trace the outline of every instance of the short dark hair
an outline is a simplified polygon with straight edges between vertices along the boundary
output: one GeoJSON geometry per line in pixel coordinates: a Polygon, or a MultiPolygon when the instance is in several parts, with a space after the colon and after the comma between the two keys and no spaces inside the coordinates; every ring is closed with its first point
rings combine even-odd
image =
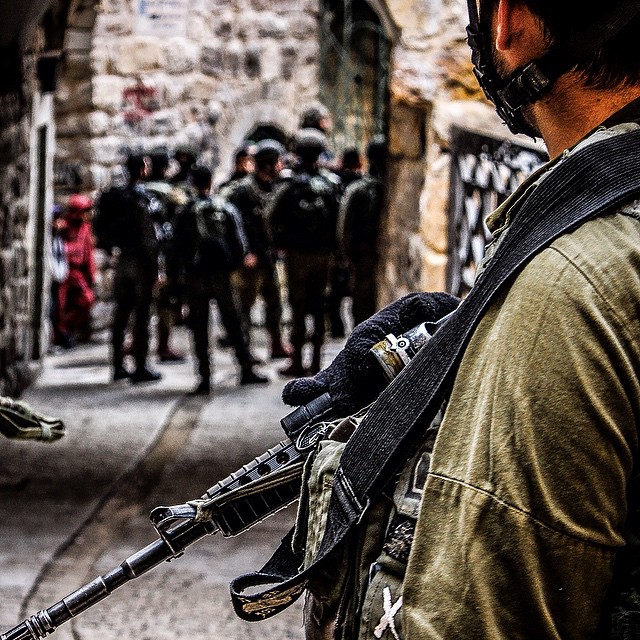
{"type": "Polygon", "coordinates": [[[366,153],[370,166],[380,169],[384,168],[387,158],[387,144],[383,135],[375,135],[367,145],[366,153]]]}
{"type": "Polygon", "coordinates": [[[159,150],[151,151],[148,156],[151,162],[151,174],[150,178],[153,180],[162,180],[164,177],[170,163],[169,155],[167,151],[159,150]]]}
{"type": "Polygon", "coordinates": [[[235,163],[243,159],[247,158],[251,156],[250,149],[248,145],[244,145],[235,151],[234,157],[235,163]]]}
{"type": "MultiPolygon", "coordinates": [[[[640,33],[640,14],[638,14],[612,38],[576,64],[573,69],[581,75],[588,86],[598,89],[613,89],[622,85],[632,86],[640,83],[640,59],[637,40],[640,33]]],[[[600,0],[561,0],[554,2],[547,0],[516,0],[528,7],[541,21],[550,41],[560,43],[568,37],[586,30],[596,24],[601,24],[615,13],[619,0],[609,0],[605,3],[600,0]]],[[[484,0],[485,7],[490,10],[497,4],[497,0],[484,0]]]]}
{"type": "Polygon", "coordinates": [[[147,160],[147,156],[140,154],[135,153],[128,156],[126,162],[126,168],[129,174],[129,179],[131,182],[139,180],[143,169],[147,160]]]}
{"type": "Polygon", "coordinates": [[[358,149],[354,147],[345,149],[342,155],[342,159],[341,164],[343,169],[358,169],[361,165],[361,157],[360,153],[358,149]]]}
{"type": "Polygon", "coordinates": [[[191,179],[193,184],[195,188],[201,190],[206,189],[210,187],[212,182],[212,172],[208,168],[204,166],[198,165],[193,168],[191,172],[191,179]]]}

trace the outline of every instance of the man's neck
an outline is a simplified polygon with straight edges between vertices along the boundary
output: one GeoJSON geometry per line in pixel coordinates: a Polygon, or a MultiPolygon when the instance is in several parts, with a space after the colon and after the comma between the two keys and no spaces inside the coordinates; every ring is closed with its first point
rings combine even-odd
{"type": "Polygon", "coordinates": [[[531,107],[531,112],[537,124],[552,159],[558,156],[566,149],[571,147],[581,140],[584,136],[634,99],[640,97],[640,86],[624,87],[613,90],[601,90],[583,86],[576,74],[568,73],[559,79],[550,93],[531,107]]]}

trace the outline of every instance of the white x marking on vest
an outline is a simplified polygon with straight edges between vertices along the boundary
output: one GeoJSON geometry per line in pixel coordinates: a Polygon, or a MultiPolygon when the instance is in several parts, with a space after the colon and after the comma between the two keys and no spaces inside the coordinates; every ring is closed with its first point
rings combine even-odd
{"type": "Polygon", "coordinates": [[[395,625],[395,617],[402,605],[402,596],[394,603],[392,605],[392,595],[389,587],[384,587],[383,592],[383,604],[384,612],[377,627],[374,629],[374,636],[379,639],[382,638],[383,633],[388,629],[389,629],[395,640],[401,640],[395,625]]]}

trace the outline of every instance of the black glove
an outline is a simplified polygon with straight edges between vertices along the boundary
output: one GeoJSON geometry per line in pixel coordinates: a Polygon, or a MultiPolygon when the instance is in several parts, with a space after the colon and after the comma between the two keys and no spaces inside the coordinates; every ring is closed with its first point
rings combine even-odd
{"type": "Polygon", "coordinates": [[[334,410],[348,414],[367,405],[375,399],[387,384],[380,366],[369,353],[370,348],[391,333],[397,336],[423,322],[434,322],[454,310],[460,302],[457,298],[449,294],[416,292],[407,295],[394,302],[354,328],[344,347],[329,366],[313,377],[299,378],[286,383],[282,393],[283,403],[293,406],[303,405],[326,392],[330,394],[334,410]]]}

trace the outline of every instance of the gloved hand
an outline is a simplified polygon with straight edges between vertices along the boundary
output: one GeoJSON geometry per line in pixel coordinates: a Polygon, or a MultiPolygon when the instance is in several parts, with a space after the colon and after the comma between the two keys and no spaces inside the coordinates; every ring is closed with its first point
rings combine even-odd
{"type": "Polygon", "coordinates": [[[62,420],[37,413],[25,402],[6,397],[0,395],[0,433],[9,438],[28,439],[51,442],[60,438],[65,434],[65,427],[62,420]]]}
{"type": "Polygon", "coordinates": [[[303,405],[326,392],[331,395],[333,408],[346,414],[354,412],[372,402],[387,384],[378,363],[369,354],[370,348],[391,333],[397,336],[423,322],[434,322],[454,310],[460,301],[451,294],[414,292],[406,295],[378,312],[370,318],[355,327],[344,347],[329,366],[313,377],[299,378],[286,383],[282,393],[283,403],[293,406],[303,405]]]}

